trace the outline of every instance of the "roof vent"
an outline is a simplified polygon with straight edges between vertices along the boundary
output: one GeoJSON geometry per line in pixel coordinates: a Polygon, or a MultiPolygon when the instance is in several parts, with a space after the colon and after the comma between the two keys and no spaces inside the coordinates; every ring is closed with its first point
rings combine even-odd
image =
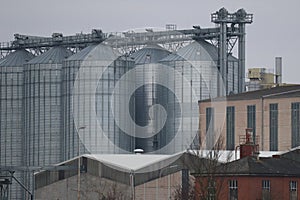
{"type": "Polygon", "coordinates": [[[134,152],[136,154],[143,154],[144,152],[144,150],[142,149],[135,149],[134,152]]]}

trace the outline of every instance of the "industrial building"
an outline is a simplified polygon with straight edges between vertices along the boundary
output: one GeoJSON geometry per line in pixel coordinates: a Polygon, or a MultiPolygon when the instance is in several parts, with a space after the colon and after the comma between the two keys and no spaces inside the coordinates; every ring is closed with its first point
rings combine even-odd
{"type": "Polygon", "coordinates": [[[13,175],[13,179],[8,179],[3,186],[8,189],[1,191],[1,196],[10,199],[27,199],[29,191],[33,188],[32,173],[56,163],[71,159],[82,153],[112,154],[119,153],[132,153],[135,148],[142,148],[146,153],[169,154],[178,152],[193,147],[192,142],[198,142],[198,100],[226,95],[245,91],[245,25],[252,23],[253,14],[247,14],[243,8],[232,14],[223,8],[211,15],[211,20],[216,26],[212,28],[201,28],[195,25],[192,29],[176,30],[176,26],[168,25],[166,31],[127,32],[114,34],[104,33],[100,30],[93,30],[91,34],[77,34],[73,36],[64,36],[59,33],[53,33],[51,37],[40,37],[16,34],[13,42],[0,46],[1,59],[0,64],[1,83],[0,88],[0,165],[1,173],[16,171],[13,175]],[[238,53],[236,57],[232,56],[232,51],[237,42],[238,53]],[[147,81],[141,88],[139,84],[143,81],[147,81]],[[164,117],[165,123],[158,122],[164,117]],[[150,68],[155,70],[142,71],[150,68]]]}
{"type": "Polygon", "coordinates": [[[292,85],[288,86],[281,86],[265,89],[230,95],[225,97],[221,97],[199,101],[199,131],[203,149],[210,143],[213,143],[219,137],[224,138],[224,149],[233,150],[239,145],[240,137],[246,128],[251,128],[253,131],[254,139],[260,147],[260,150],[265,151],[285,151],[300,145],[300,134],[299,129],[300,125],[299,116],[300,92],[300,85],[292,85]]]}
{"type": "Polygon", "coordinates": [[[248,70],[247,77],[249,80],[246,84],[246,91],[252,91],[256,90],[269,88],[277,86],[285,85],[287,85],[282,83],[282,58],[280,57],[276,57],[275,60],[275,67],[274,74],[272,71],[268,70],[265,68],[249,68],[248,70]]]}
{"type": "MultiPolygon", "coordinates": [[[[78,177],[77,170],[73,170],[56,172],[46,170],[35,174],[35,198],[43,200],[49,199],[76,199],[78,196],[78,190],[80,191],[79,195],[84,199],[94,199],[108,197],[108,195],[114,195],[114,198],[121,199],[172,199],[176,189],[182,186],[189,187],[189,173],[184,164],[190,160],[195,159],[193,155],[186,153],[179,153],[170,155],[124,154],[91,154],[80,156],[81,168],[80,177],[78,177]],[[117,190],[113,193],[114,188],[117,190]]],[[[79,157],[58,164],[58,166],[67,166],[76,168],[79,157]]]]}

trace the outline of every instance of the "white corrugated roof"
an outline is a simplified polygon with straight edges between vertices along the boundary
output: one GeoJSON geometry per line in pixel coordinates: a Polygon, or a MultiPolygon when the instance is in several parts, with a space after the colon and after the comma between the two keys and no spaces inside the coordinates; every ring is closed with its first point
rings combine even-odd
{"type": "Polygon", "coordinates": [[[166,166],[177,160],[183,153],[183,152],[171,155],[166,155],[160,154],[162,155],[154,154],[87,154],[83,156],[85,157],[96,160],[102,163],[118,170],[135,171],[143,170],[143,168],[151,167],[151,166],[155,167],[152,170],[157,167],[161,167],[161,165],[166,165],[166,166]],[[160,165],[155,166],[153,165],[158,164],[160,165]]]}

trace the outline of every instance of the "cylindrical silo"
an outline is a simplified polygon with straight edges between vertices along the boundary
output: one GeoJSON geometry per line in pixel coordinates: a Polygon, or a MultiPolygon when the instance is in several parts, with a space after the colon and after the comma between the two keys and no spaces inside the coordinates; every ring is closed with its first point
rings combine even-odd
{"type": "Polygon", "coordinates": [[[177,118],[175,121],[180,124],[180,127],[177,134],[182,137],[178,137],[174,143],[174,147],[175,151],[190,148],[194,145],[198,146],[199,141],[197,140],[198,124],[198,100],[216,97],[218,92],[218,81],[217,58],[217,51],[209,46],[205,41],[197,41],[199,42],[194,42],[180,49],[175,53],[165,58],[161,62],[174,68],[175,71],[179,72],[182,75],[175,77],[175,93],[179,95],[182,99],[178,100],[181,102],[181,111],[178,107],[174,107],[177,118]],[[192,138],[190,138],[188,142],[184,137],[185,135],[189,135],[189,137],[195,137],[195,144],[192,144],[192,138]],[[184,79],[190,84],[183,85],[184,79]],[[197,98],[192,98],[194,94],[197,98]]]}
{"type": "MultiPolygon", "coordinates": [[[[25,147],[23,143],[24,139],[24,134],[22,130],[23,96],[24,96],[23,89],[23,65],[28,61],[34,57],[32,54],[25,50],[17,50],[4,57],[0,62],[0,165],[3,166],[18,166],[16,167],[24,166],[25,162],[24,157],[25,147]]],[[[13,180],[13,183],[10,188],[9,195],[10,193],[9,199],[24,199],[24,190],[17,182],[13,180]]],[[[20,171],[15,171],[14,176],[24,184],[24,174],[20,171]]]]}
{"type": "MultiPolygon", "coordinates": [[[[198,146],[199,143],[198,138],[198,120],[199,116],[197,114],[198,100],[213,98],[218,96],[218,94],[222,94],[221,90],[225,90],[227,94],[232,93],[237,93],[238,89],[237,85],[238,83],[238,67],[237,59],[230,55],[228,59],[228,66],[226,82],[223,82],[217,66],[218,60],[218,52],[216,47],[209,43],[203,40],[198,40],[180,49],[174,54],[172,54],[160,61],[164,64],[174,68],[178,72],[183,76],[175,78],[175,93],[180,95],[182,98],[180,101],[182,105],[180,111],[179,107],[174,107],[176,115],[180,117],[175,121],[181,124],[179,132],[185,133],[187,135],[195,136],[194,144],[188,144],[184,139],[178,138],[173,149],[181,150],[179,149],[189,148],[194,145],[198,146]],[[181,83],[186,80],[191,84],[185,86],[181,83]],[[194,93],[196,96],[196,101],[192,98],[194,93]],[[190,114],[185,114],[183,113],[189,111],[190,114]],[[181,116],[179,112],[182,112],[181,116]],[[184,87],[188,86],[188,88],[184,87]]],[[[205,138],[209,141],[212,141],[212,138],[205,138]]]]}
{"type": "Polygon", "coordinates": [[[31,60],[24,66],[24,132],[26,139],[25,144],[27,148],[26,155],[26,161],[29,166],[44,166],[57,163],[61,161],[61,134],[60,130],[61,126],[61,73],[63,60],[69,57],[72,53],[71,51],[63,47],[52,47],[47,51],[31,60]]]}
{"type": "Polygon", "coordinates": [[[135,59],[136,84],[143,85],[136,88],[134,95],[135,97],[135,122],[137,126],[144,127],[140,131],[136,129],[136,148],[142,148],[146,153],[158,151],[168,143],[168,133],[173,134],[174,130],[169,129],[168,124],[172,123],[172,110],[168,110],[168,104],[169,90],[167,87],[160,84],[156,84],[160,78],[166,78],[169,74],[159,74],[158,66],[154,66],[159,63],[158,61],[168,56],[170,52],[157,45],[147,45],[147,46],[130,55],[135,59]],[[161,121],[162,113],[155,109],[154,105],[161,105],[167,114],[165,122],[161,121]],[[142,134],[145,137],[141,137],[142,134]]]}
{"type": "MultiPolygon", "coordinates": [[[[121,102],[125,91],[115,91],[114,87],[119,80],[126,72],[134,67],[134,63],[129,57],[120,57],[119,53],[108,46],[100,44],[90,46],[75,54],[66,60],[63,66],[62,86],[63,102],[63,127],[64,143],[64,159],[68,159],[77,156],[78,135],[80,135],[80,148],[82,153],[85,147],[87,152],[96,153],[115,153],[132,152],[134,148],[134,138],[121,130],[113,119],[120,116],[113,115],[112,110],[112,95],[113,91],[117,102],[121,102]],[[79,131],[78,133],[78,129],[83,126],[86,128],[79,131]]],[[[132,80],[126,80],[120,84],[126,85],[126,81],[134,81],[132,80]]],[[[128,128],[134,133],[133,127],[128,128]]]]}

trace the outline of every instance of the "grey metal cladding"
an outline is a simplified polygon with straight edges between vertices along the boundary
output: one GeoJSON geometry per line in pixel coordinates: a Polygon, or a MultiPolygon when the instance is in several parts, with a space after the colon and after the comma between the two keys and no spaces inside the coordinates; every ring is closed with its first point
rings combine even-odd
{"type": "MultiPolygon", "coordinates": [[[[0,60],[0,166],[23,166],[25,165],[24,161],[25,147],[23,143],[24,138],[22,114],[23,110],[23,64],[34,57],[32,54],[25,50],[16,50],[0,60]]],[[[12,185],[9,199],[24,199],[24,190],[15,181],[12,185]]],[[[24,184],[24,172],[15,172],[15,177],[24,184]]]]}
{"type": "Polygon", "coordinates": [[[26,159],[28,166],[42,166],[56,163],[61,161],[60,143],[61,139],[60,129],[61,115],[61,69],[63,60],[72,54],[71,51],[63,47],[54,47],[33,59],[24,65],[24,122],[25,144],[28,150],[26,153],[26,159]]]}

